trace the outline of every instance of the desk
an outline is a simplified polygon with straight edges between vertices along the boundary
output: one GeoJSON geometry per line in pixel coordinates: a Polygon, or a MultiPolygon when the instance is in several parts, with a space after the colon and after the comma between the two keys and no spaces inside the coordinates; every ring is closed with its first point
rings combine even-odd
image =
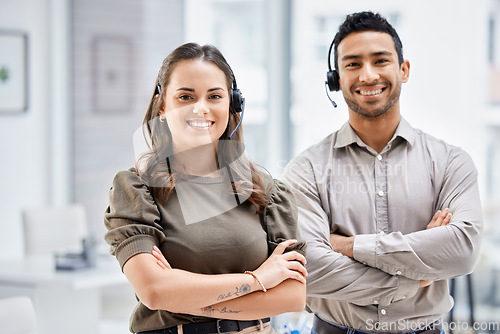
{"type": "Polygon", "coordinates": [[[128,284],[120,269],[117,261],[111,255],[99,256],[96,267],[72,271],[56,271],[53,259],[48,257],[29,257],[17,260],[0,261],[0,298],[21,295],[25,295],[32,298],[37,316],[37,326],[40,334],[58,334],[69,333],[82,334],[97,333],[101,310],[101,300],[100,290],[107,287],[128,284]]]}

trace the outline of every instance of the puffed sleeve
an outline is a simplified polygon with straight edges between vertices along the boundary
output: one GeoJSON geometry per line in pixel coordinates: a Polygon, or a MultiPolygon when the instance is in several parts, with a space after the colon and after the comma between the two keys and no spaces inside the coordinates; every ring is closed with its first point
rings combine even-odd
{"type": "Polygon", "coordinates": [[[125,262],[133,256],[140,253],[151,252],[153,245],[158,245],[164,240],[165,236],[162,228],[159,223],[161,219],[159,210],[148,188],[134,170],[120,171],[114,178],[109,194],[109,205],[105,212],[104,219],[104,224],[108,231],[105,235],[105,240],[110,246],[110,253],[116,256],[122,269],[125,262]]]}
{"type": "Polygon", "coordinates": [[[305,241],[301,240],[299,234],[297,226],[298,218],[298,210],[294,195],[286,184],[279,180],[273,179],[271,188],[268,194],[268,205],[264,219],[267,227],[268,241],[269,249],[271,253],[279,243],[288,239],[294,239],[299,240],[295,244],[287,248],[285,252],[294,250],[305,256],[306,246],[305,241]]]}

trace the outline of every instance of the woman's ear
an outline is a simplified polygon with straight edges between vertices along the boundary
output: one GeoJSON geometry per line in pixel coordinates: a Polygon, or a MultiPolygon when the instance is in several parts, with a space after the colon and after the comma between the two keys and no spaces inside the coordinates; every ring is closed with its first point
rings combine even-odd
{"type": "Polygon", "coordinates": [[[166,117],[165,116],[165,112],[162,110],[160,110],[159,113],[159,118],[160,122],[161,122],[165,121],[166,117]]]}

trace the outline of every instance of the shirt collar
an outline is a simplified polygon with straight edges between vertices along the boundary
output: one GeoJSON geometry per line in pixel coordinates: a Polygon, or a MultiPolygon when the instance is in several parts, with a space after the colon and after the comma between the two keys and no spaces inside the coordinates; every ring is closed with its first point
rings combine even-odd
{"type": "MultiPolygon", "coordinates": [[[[367,146],[358,136],[347,121],[338,131],[336,141],[334,145],[335,148],[340,148],[348,146],[355,143],[361,147],[365,147],[367,146]]],[[[410,146],[414,146],[415,136],[415,130],[402,116],[400,122],[393,137],[389,142],[390,145],[396,138],[400,137],[408,142],[410,146]]]]}

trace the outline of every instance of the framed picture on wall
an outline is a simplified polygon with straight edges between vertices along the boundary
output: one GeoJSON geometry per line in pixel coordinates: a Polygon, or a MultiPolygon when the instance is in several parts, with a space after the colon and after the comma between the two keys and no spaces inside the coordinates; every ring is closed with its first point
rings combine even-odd
{"type": "Polygon", "coordinates": [[[25,33],[0,30],[0,113],[9,113],[22,112],[26,110],[28,106],[27,81],[28,74],[27,69],[27,36],[25,33]]]}

